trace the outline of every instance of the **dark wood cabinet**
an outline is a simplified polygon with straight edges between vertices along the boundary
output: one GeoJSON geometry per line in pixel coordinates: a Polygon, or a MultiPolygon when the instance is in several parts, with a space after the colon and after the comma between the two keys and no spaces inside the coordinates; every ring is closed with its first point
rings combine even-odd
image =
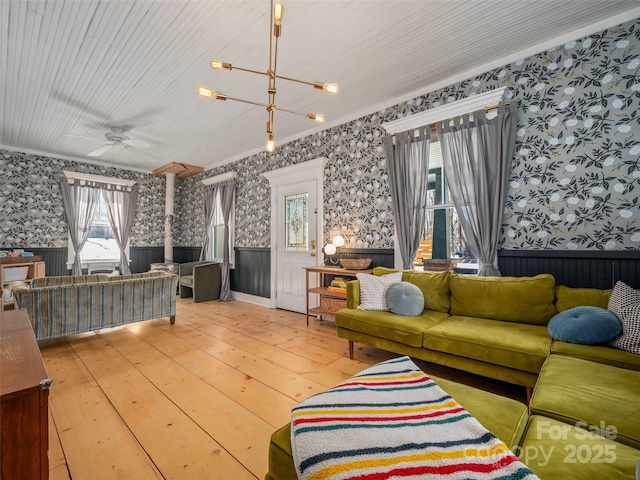
{"type": "Polygon", "coordinates": [[[48,394],[51,381],[47,376],[39,349],[29,320],[24,310],[0,311],[0,476],[3,480],[24,479],[48,479],[49,474],[48,455],[48,394]]]}

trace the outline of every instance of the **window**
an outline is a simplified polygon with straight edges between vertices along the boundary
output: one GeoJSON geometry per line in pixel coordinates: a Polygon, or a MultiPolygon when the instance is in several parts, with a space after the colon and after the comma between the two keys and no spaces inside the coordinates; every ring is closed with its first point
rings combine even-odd
{"type": "MultiPolygon", "coordinates": [[[[209,250],[207,253],[207,258],[222,261],[223,257],[224,241],[224,222],[221,203],[220,192],[217,193],[215,201],[216,203],[213,222],[211,227],[210,236],[209,250]]],[[[234,241],[235,207],[235,198],[233,202],[229,222],[229,259],[230,265],[234,265],[234,247],[233,249],[234,241]]]]}
{"type": "MultiPolygon", "coordinates": [[[[119,261],[120,257],[120,252],[112,230],[108,216],[106,203],[103,196],[100,195],[88,237],[81,254],[82,262],[91,262],[112,260],[113,261],[119,261]]],[[[69,236],[68,263],[73,264],[74,251],[72,243],[69,236]]],[[[129,258],[129,244],[124,249],[129,258]]]]}
{"type": "Polygon", "coordinates": [[[430,144],[429,163],[428,194],[425,227],[422,239],[422,248],[419,252],[419,258],[439,258],[443,259],[456,257],[471,258],[471,254],[468,250],[456,210],[452,202],[444,171],[440,143],[435,136],[430,144]]]}

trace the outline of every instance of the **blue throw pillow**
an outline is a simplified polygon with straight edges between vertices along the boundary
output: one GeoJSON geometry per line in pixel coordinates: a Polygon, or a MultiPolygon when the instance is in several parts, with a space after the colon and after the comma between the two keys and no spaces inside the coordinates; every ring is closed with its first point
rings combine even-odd
{"type": "Polygon", "coordinates": [[[604,343],[612,340],[622,333],[622,325],[618,317],[612,312],[602,308],[591,306],[580,306],[559,313],[552,318],[548,325],[548,330],[553,339],[570,343],[591,345],[604,343]]]}
{"type": "Polygon", "coordinates": [[[424,309],[424,297],[420,288],[413,284],[408,282],[398,282],[389,286],[386,295],[386,299],[387,305],[392,312],[400,315],[409,316],[416,316],[421,314],[424,309]]]}

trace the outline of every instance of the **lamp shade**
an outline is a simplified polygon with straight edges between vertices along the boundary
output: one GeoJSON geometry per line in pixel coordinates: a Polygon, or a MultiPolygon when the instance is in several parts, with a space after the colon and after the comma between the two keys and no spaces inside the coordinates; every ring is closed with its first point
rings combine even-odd
{"type": "Polygon", "coordinates": [[[324,248],[324,253],[328,255],[334,255],[336,252],[336,246],[332,243],[328,243],[324,248]]]}
{"type": "Polygon", "coordinates": [[[345,241],[343,237],[339,235],[334,237],[332,243],[337,247],[341,247],[345,245],[345,241]]]}

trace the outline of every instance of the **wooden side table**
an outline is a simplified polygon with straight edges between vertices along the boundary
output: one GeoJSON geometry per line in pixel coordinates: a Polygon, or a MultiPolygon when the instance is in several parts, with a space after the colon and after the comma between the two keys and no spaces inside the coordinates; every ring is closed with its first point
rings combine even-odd
{"type": "Polygon", "coordinates": [[[335,311],[341,308],[346,308],[346,293],[329,291],[324,285],[324,275],[330,275],[348,277],[354,277],[359,273],[363,273],[368,274],[372,273],[373,269],[359,270],[354,270],[336,267],[322,266],[314,266],[310,267],[305,267],[306,273],[306,318],[307,326],[309,323],[309,315],[316,315],[321,321],[323,316],[334,316],[335,311]],[[310,294],[318,295],[320,299],[320,306],[316,307],[310,307],[310,294]],[[318,287],[311,287],[310,276],[314,272],[318,275],[318,287]],[[332,308],[330,309],[326,306],[323,308],[323,299],[327,301],[325,303],[330,304],[332,308]]]}

